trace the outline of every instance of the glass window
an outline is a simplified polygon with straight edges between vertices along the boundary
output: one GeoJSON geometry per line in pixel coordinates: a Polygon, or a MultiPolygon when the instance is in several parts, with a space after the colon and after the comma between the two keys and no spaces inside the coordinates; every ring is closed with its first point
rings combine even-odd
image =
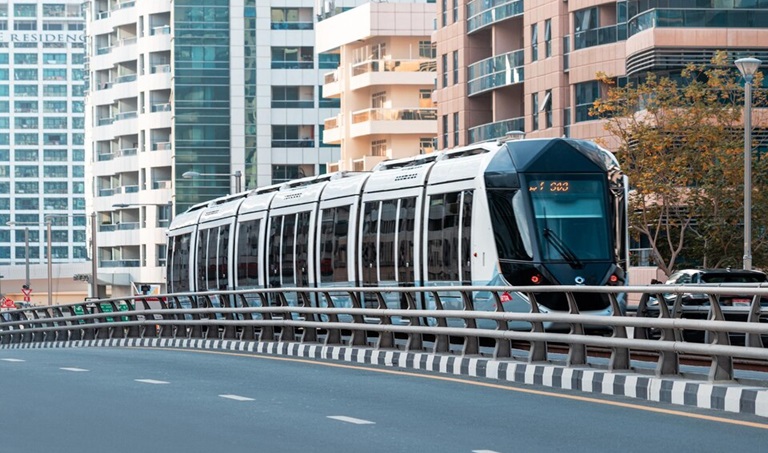
{"type": "Polygon", "coordinates": [[[39,182],[15,182],[15,192],[18,194],[39,194],[39,182]]]}
{"type": "Polygon", "coordinates": [[[14,53],[14,64],[19,65],[38,65],[38,54],[34,53],[14,53]]]}
{"type": "Polygon", "coordinates": [[[39,160],[39,153],[37,149],[18,149],[14,151],[14,157],[17,162],[35,162],[39,160]]]}
{"type": "Polygon", "coordinates": [[[44,161],[49,162],[53,161],[54,162],[58,161],[61,162],[67,162],[67,149],[56,149],[58,150],[45,149],[43,152],[44,157],[44,161]]]}
{"type": "Polygon", "coordinates": [[[14,101],[14,112],[19,113],[38,113],[38,101],[34,101],[14,101]]]}
{"type": "Polygon", "coordinates": [[[349,283],[347,263],[348,231],[350,206],[341,206],[322,210],[321,223],[318,233],[320,237],[320,282],[326,282],[349,283]]]}
{"type": "Polygon", "coordinates": [[[271,52],[272,56],[271,61],[271,69],[312,69],[314,65],[313,60],[313,47],[272,47],[271,52]]]}
{"type": "Polygon", "coordinates": [[[377,261],[378,228],[379,222],[379,207],[380,201],[364,203],[362,223],[361,256],[363,286],[377,286],[379,281],[377,273],[378,266],[377,261]]]}
{"type": "Polygon", "coordinates": [[[574,88],[575,92],[576,110],[576,115],[575,122],[588,121],[594,119],[589,115],[589,111],[592,106],[594,101],[600,96],[599,91],[599,85],[597,81],[590,81],[588,82],[577,83],[574,88]]]}
{"type": "Polygon", "coordinates": [[[260,219],[242,222],[239,227],[237,251],[237,284],[239,288],[255,287],[259,287],[259,241],[260,219]]]}
{"type": "Polygon", "coordinates": [[[68,177],[68,170],[67,166],[44,165],[44,177],[60,178],[64,178],[68,177]]]}
{"type": "Polygon", "coordinates": [[[539,110],[538,93],[532,93],[531,97],[532,111],[532,130],[538,130],[539,126],[539,110]]]}
{"type": "Polygon", "coordinates": [[[532,61],[538,60],[538,27],[536,23],[531,26],[531,39],[532,57],[532,61]]]}
{"type": "Polygon", "coordinates": [[[35,165],[16,165],[15,170],[15,174],[17,178],[37,178],[40,173],[40,169],[35,165]]]}
{"type": "Polygon", "coordinates": [[[528,178],[527,185],[533,207],[536,225],[535,231],[542,251],[543,259],[554,261],[565,261],[573,264],[585,259],[607,259],[611,256],[609,224],[606,213],[606,189],[603,175],[587,175],[565,174],[554,178],[550,175],[532,175],[528,178]],[[584,235],[583,231],[590,231],[589,235],[584,235]]]}
{"type": "Polygon", "coordinates": [[[38,80],[38,69],[14,69],[14,79],[18,81],[34,81],[38,80]]]}
{"type": "Polygon", "coordinates": [[[459,83],[459,52],[457,51],[453,51],[453,84],[455,85],[459,83]]]}
{"type": "Polygon", "coordinates": [[[37,133],[15,133],[14,136],[14,143],[17,145],[38,145],[39,137],[37,133]]]}
{"type": "Polygon", "coordinates": [[[548,58],[552,56],[552,36],[551,23],[551,19],[546,19],[545,22],[544,38],[545,42],[545,58],[548,58]]]}
{"type": "Polygon", "coordinates": [[[525,203],[523,199],[523,192],[516,190],[488,190],[487,195],[493,233],[499,258],[503,260],[513,260],[532,261],[532,245],[530,235],[530,229],[526,221],[526,215],[516,215],[516,213],[525,213],[525,203]]]}

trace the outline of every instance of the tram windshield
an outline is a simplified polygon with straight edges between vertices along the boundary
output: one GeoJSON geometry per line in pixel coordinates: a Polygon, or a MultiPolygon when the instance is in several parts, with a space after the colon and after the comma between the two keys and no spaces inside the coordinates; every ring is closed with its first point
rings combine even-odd
{"type": "Polygon", "coordinates": [[[596,174],[586,174],[538,175],[534,174],[527,177],[528,193],[531,199],[534,214],[536,235],[542,252],[542,261],[564,261],[575,267],[581,267],[583,260],[604,260],[610,258],[611,248],[609,222],[607,216],[608,205],[606,184],[604,175],[596,174]]]}

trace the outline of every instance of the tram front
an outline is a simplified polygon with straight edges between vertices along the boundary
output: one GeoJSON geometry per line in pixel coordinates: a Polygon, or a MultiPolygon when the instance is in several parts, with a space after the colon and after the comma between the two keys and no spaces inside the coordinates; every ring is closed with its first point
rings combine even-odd
{"type": "MultiPolygon", "coordinates": [[[[491,161],[485,172],[485,180],[501,275],[507,283],[517,286],[553,285],[624,285],[626,277],[626,199],[625,183],[614,157],[607,151],[590,142],[564,139],[508,141],[491,161]]],[[[576,293],[575,298],[579,312],[601,315],[612,314],[607,294],[576,293]]],[[[565,293],[537,293],[536,298],[542,311],[569,311],[565,293]]]]}

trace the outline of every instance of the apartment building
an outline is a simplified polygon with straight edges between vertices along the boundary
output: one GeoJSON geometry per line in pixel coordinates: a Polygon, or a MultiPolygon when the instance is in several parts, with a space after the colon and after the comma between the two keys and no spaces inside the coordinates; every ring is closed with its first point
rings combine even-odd
{"type": "Polygon", "coordinates": [[[340,66],[335,70],[325,74],[323,93],[324,97],[340,99],[340,114],[325,120],[324,143],[341,145],[341,161],[327,165],[330,171],[367,171],[383,160],[412,156],[432,151],[437,130],[436,111],[432,101],[436,72],[436,65],[431,35],[434,26],[435,4],[409,3],[368,3],[329,18],[318,24],[317,51],[339,54],[340,66]]]}
{"type": "Polygon", "coordinates": [[[322,74],[338,67],[338,55],[319,55],[314,46],[316,17],[313,0],[287,0],[274,4],[252,0],[211,0],[204,2],[185,0],[93,0],[86,3],[87,21],[88,89],[86,113],[87,157],[93,182],[89,207],[97,215],[99,274],[106,286],[102,289],[113,295],[165,291],[165,230],[175,214],[192,206],[229,193],[325,172],[327,162],[339,161],[339,146],[322,143],[323,120],[337,113],[338,100],[321,97],[322,74]]]}
{"type": "Polygon", "coordinates": [[[46,304],[46,293],[50,291],[57,300],[67,300],[70,296],[82,299],[88,289],[87,282],[73,282],[73,275],[85,273],[89,268],[88,255],[85,176],[84,91],[85,22],[79,0],[60,0],[53,2],[34,0],[11,0],[0,3],[0,277],[3,283],[1,292],[18,301],[23,301],[21,286],[28,283],[31,288],[30,302],[46,304]]]}
{"type": "Polygon", "coordinates": [[[438,110],[438,146],[446,148],[495,138],[514,131],[524,132],[528,138],[569,136],[590,139],[605,136],[602,124],[587,114],[592,102],[602,94],[595,73],[602,71],[617,78],[618,82],[639,78],[649,71],[675,77],[688,63],[707,63],[717,50],[727,50],[732,60],[751,55],[768,62],[768,1],[719,0],[692,1],[688,0],[540,0],[535,2],[518,0],[439,0],[435,39],[437,48],[438,78],[435,96],[438,110]]]}

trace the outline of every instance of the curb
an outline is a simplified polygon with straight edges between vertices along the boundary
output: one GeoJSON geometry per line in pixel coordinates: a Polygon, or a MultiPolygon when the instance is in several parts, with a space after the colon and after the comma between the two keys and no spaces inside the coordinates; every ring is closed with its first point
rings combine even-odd
{"type": "Polygon", "coordinates": [[[611,396],[619,396],[705,409],[768,417],[768,388],[742,385],[729,382],[711,383],[679,378],[646,376],[632,373],[611,372],[585,367],[568,367],[549,364],[536,364],[480,357],[467,357],[419,352],[389,351],[363,347],[329,346],[314,344],[229,340],[142,338],[62,341],[0,345],[0,349],[35,349],[81,347],[158,347],[188,349],[210,349],[257,354],[279,355],[312,359],[322,359],[383,366],[397,367],[456,375],[493,379],[517,383],[580,391],[611,396]]]}

